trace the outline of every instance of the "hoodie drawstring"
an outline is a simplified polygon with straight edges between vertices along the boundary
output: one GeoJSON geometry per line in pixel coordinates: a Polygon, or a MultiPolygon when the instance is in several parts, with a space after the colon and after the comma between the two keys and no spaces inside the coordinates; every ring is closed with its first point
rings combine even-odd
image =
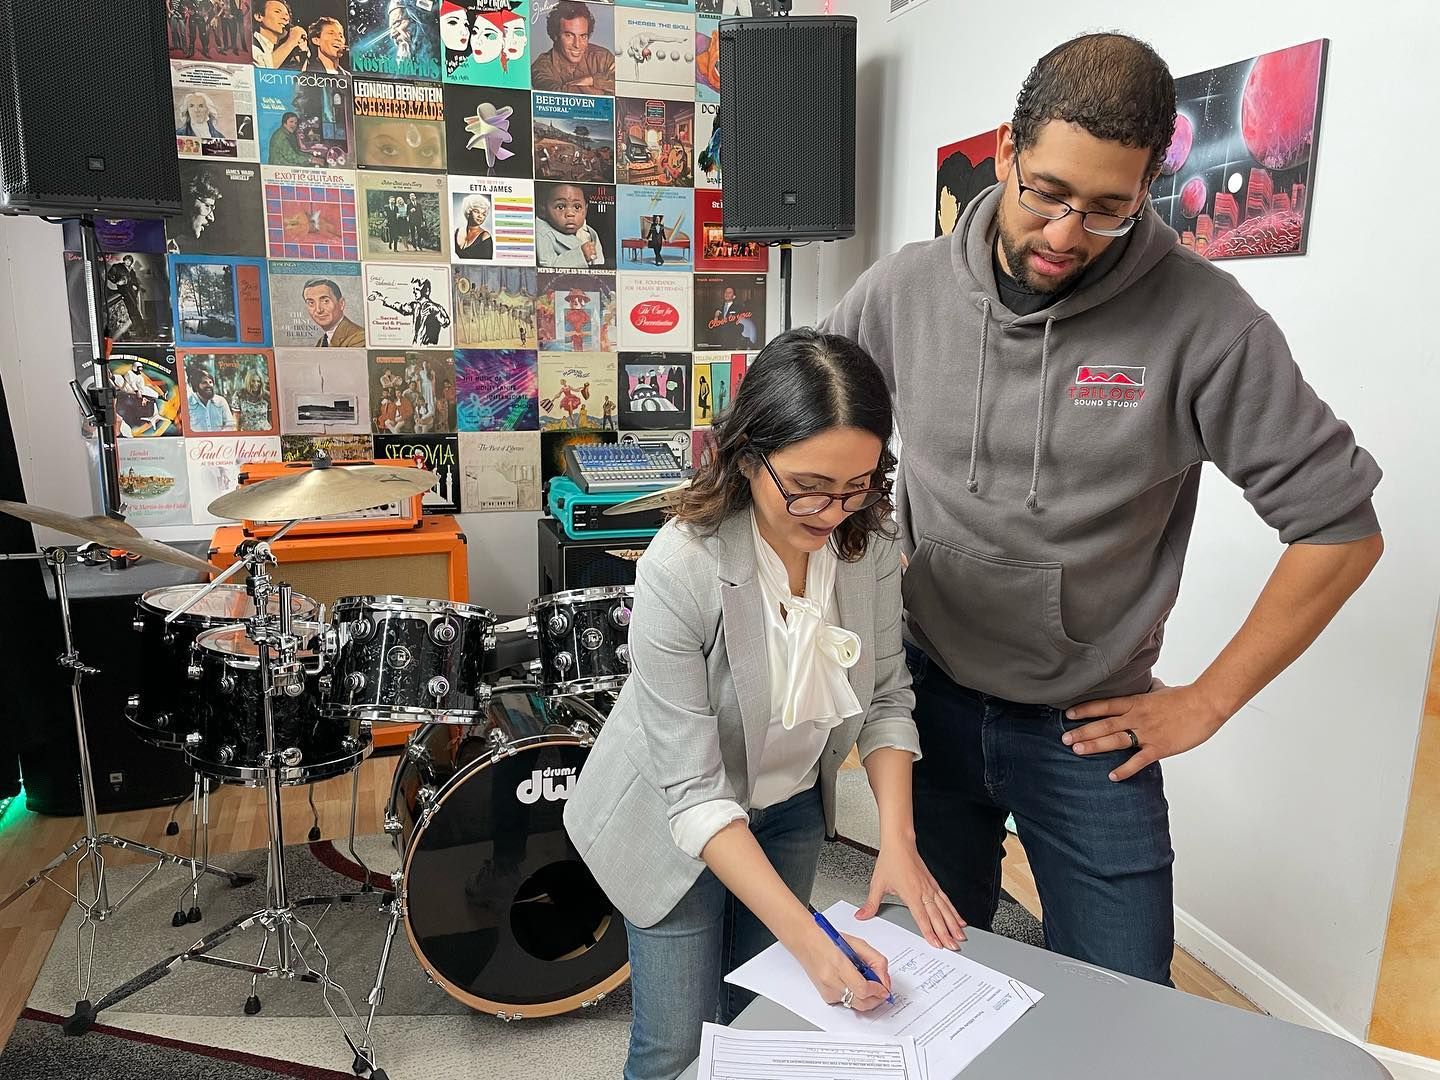
{"type": "Polygon", "coordinates": [[[1048,353],[1051,330],[1055,320],[1052,316],[1046,320],[1042,343],[1042,349],[1040,375],[1032,466],[1032,477],[1030,490],[1025,501],[1026,509],[1035,510],[1038,505],[1038,486],[1043,428],[1043,420],[1046,402],[1046,389],[1048,370],[1048,353]]]}
{"type": "Polygon", "coordinates": [[[977,469],[977,459],[985,367],[988,348],[988,331],[990,319],[990,299],[984,298],[981,303],[982,311],[982,325],[980,343],[980,354],[974,404],[974,409],[967,489],[971,494],[978,490],[977,469]]]}

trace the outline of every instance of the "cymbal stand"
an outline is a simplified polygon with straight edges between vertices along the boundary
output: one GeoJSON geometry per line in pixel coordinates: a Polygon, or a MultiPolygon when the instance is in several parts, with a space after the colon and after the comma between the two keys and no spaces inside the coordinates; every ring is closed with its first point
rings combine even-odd
{"type": "MultiPolygon", "coordinates": [[[[99,549],[83,549],[79,552],[63,547],[46,547],[35,553],[0,554],[0,560],[42,560],[52,573],[60,609],[64,651],[56,661],[71,673],[71,696],[79,760],[79,774],[85,833],[0,902],[0,911],[8,907],[36,885],[45,881],[69,895],[82,912],[77,932],[77,989],[76,1017],[94,1016],[89,996],[92,979],[97,924],[109,918],[163,865],[187,866],[187,859],[140,842],[100,831],[92,768],[81,691],[82,677],[99,673],[99,669],[84,664],[75,650],[66,573],[71,560],[84,565],[98,565],[108,559],[99,549]],[[107,885],[104,846],[135,852],[156,860],[154,864],[112,905],[107,885]],[[50,876],[76,854],[74,892],[50,876]],[[82,885],[88,863],[89,890],[82,885]]],[[[228,880],[235,887],[252,879],[207,865],[203,871],[228,880]]],[[[80,1033],[88,1024],[77,1028],[68,1020],[65,1025],[66,1034],[80,1033]]]]}
{"type": "MultiPolygon", "coordinates": [[[[284,856],[280,782],[283,765],[295,765],[293,748],[277,749],[272,697],[300,694],[307,672],[297,654],[300,642],[292,632],[291,585],[274,585],[267,568],[277,562],[268,541],[246,540],[236,549],[237,562],[210,584],[212,588],[244,566],[248,572],[247,591],[253,600],[254,615],[244,621],[248,636],[256,644],[265,744],[263,759],[267,812],[267,906],[235,919],[197,941],[187,950],[158,963],[106,995],[95,1005],[89,1019],[192,961],[250,974],[252,984],[243,1011],[249,1016],[259,1012],[258,980],[263,976],[320,984],[322,1002],[355,1056],[354,1071],[375,1080],[389,1080],[383,1070],[376,1067],[376,1054],[368,1029],[356,1041],[330,998],[333,993],[340,999],[350,1021],[361,1027],[360,1018],[344,988],[329,976],[329,959],[311,927],[297,916],[296,908],[350,903],[376,894],[354,893],[296,899],[289,897],[284,856]],[[254,964],[211,954],[231,937],[258,924],[264,933],[254,964]],[[270,614],[270,598],[278,592],[278,614],[270,614]],[[265,962],[273,937],[275,952],[274,963],[265,962]],[[317,956],[319,968],[310,959],[317,956]]],[[[209,590],[202,590],[166,617],[176,618],[209,590]]],[[[295,524],[293,520],[271,538],[276,539],[295,524]]]]}

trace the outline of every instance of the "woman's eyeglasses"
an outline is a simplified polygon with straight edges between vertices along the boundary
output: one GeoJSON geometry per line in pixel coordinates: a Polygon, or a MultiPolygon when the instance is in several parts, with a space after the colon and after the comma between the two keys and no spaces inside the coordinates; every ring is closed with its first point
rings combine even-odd
{"type": "Polygon", "coordinates": [[[855,513],[873,506],[887,496],[891,490],[889,485],[877,488],[868,488],[845,493],[804,492],[792,494],[786,491],[778,475],[766,456],[761,454],[761,459],[786,503],[787,510],[791,515],[800,517],[813,516],[827,510],[832,502],[838,501],[846,513],[855,513]]]}

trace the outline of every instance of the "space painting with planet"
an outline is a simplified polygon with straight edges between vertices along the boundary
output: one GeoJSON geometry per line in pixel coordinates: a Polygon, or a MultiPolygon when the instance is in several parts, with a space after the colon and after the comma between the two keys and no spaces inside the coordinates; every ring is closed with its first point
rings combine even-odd
{"type": "Polygon", "coordinates": [[[1321,39],[1177,79],[1177,113],[1174,136],[1151,192],[1156,212],[1180,234],[1181,243],[1210,260],[1305,254],[1328,41],[1321,39]]]}

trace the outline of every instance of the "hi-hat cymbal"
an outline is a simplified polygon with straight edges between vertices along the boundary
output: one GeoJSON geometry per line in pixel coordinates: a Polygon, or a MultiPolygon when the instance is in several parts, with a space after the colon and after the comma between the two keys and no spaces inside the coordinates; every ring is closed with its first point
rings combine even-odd
{"type": "Polygon", "coordinates": [[[324,468],[302,468],[293,475],[277,477],[243,486],[213,501],[207,509],[215,516],[234,520],[279,521],[314,518],[355,512],[396,502],[432,489],[437,476],[431,471],[416,468],[369,465],[332,465],[324,468]]]}
{"type": "Polygon", "coordinates": [[[39,506],[0,500],[0,511],[11,516],[89,541],[208,575],[214,573],[214,568],[204,560],[166,544],[142,537],[132,526],[121,520],[100,516],[80,518],[39,506]]]}
{"type": "Polygon", "coordinates": [[[620,503],[608,507],[602,512],[602,516],[615,516],[670,506],[678,502],[679,494],[689,487],[691,482],[686,480],[679,484],[620,503]]]}

